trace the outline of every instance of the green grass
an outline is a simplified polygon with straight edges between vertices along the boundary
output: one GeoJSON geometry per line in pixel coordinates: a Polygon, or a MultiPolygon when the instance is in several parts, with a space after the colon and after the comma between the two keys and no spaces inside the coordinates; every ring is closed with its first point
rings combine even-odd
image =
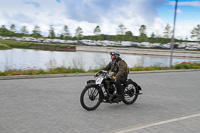
{"type": "Polygon", "coordinates": [[[164,67],[160,65],[154,65],[149,67],[135,66],[134,68],[130,68],[130,71],[147,71],[160,70],[169,70],[169,68],[168,67],[164,67]]]}
{"type": "Polygon", "coordinates": [[[23,42],[8,40],[0,40],[0,44],[4,44],[12,48],[16,48],[27,49],[34,49],[32,48],[36,49],[49,50],[53,50],[57,51],[62,50],[71,49],[71,48],[73,49],[77,46],[73,45],[67,45],[51,44],[52,45],[48,44],[41,44],[29,42],[23,42]]]}
{"type": "MultiPolygon", "coordinates": [[[[0,71],[0,76],[4,76],[21,75],[29,75],[46,74],[55,74],[72,73],[93,73],[97,72],[103,68],[92,69],[88,69],[90,70],[86,71],[83,69],[76,68],[72,68],[68,67],[69,68],[63,67],[57,67],[55,68],[54,68],[46,70],[41,69],[37,70],[33,69],[21,70],[15,70],[17,69],[11,70],[7,70],[3,72],[0,71]]],[[[182,63],[174,65],[173,68],[173,70],[182,69],[200,69],[200,62],[182,62],[182,63]]],[[[145,71],[162,70],[169,70],[169,68],[167,67],[163,67],[159,65],[155,65],[150,67],[145,67],[137,66],[133,68],[130,68],[130,71],[145,71]]]]}
{"type": "Polygon", "coordinates": [[[0,50],[11,49],[12,49],[12,48],[5,44],[0,43],[0,50]]]}
{"type": "Polygon", "coordinates": [[[28,49],[31,44],[30,42],[21,42],[17,41],[5,40],[0,40],[0,43],[6,44],[8,46],[14,48],[21,48],[28,49]]]}
{"type": "Polygon", "coordinates": [[[31,75],[46,74],[55,74],[70,73],[85,73],[86,71],[82,69],[74,68],[56,67],[58,68],[56,68],[45,70],[41,69],[37,70],[33,69],[23,70],[19,70],[15,69],[11,70],[7,70],[3,72],[0,71],[0,76],[5,76],[20,75],[31,75]]]}
{"type": "Polygon", "coordinates": [[[69,49],[74,49],[75,47],[75,45],[65,45],[51,44],[53,45],[45,44],[30,44],[29,48],[37,49],[48,50],[56,50],[57,51],[69,49]]]}

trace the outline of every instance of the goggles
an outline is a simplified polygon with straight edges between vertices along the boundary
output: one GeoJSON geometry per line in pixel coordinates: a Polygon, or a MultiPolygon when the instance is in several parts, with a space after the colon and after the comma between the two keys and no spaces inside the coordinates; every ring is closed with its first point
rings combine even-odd
{"type": "Polygon", "coordinates": [[[115,52],[110,52],[110,55],[115,55],[115,52]]]}

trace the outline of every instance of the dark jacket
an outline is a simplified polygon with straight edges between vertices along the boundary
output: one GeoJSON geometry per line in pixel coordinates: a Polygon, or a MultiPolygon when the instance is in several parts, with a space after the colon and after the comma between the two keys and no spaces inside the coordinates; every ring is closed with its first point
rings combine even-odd
{"type": "Polygon", "coordinates": [[[103,70],[109,71],[110,69],[113,73],[113,76],[116,76],[116,79],[118,79],[123,76],[127,78],[128,74],[126,70],[127,69],[128,69],[126,62],[124,61],[119,57],[120,58],[117,58],[116,62],[111,61],[103,70]]]}

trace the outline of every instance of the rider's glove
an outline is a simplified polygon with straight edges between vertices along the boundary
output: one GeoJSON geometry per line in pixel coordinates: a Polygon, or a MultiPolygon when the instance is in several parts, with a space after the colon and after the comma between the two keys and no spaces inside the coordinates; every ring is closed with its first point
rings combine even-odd
{"type": "Polygon", "coordinates": [[[112,76],[112,79],[115,80],[117,78],[114,76],[112,76]]]}
{"type": "Polygon", "coordinates": [[[99,71],[96,73],[95,73],[94,77],[100,76],[98,75],[102,73],[102,70],[101,70],[99,71]]]}
{"type": "Polygon", "coordinates": [[[98,77],[97,76],[99,72],[95,73],[94,77],[98,77]]]}

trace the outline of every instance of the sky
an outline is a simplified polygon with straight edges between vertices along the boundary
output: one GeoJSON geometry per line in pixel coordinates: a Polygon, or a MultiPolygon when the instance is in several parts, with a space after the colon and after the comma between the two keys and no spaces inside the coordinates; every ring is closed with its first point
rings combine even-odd
{"type": "MultiPolygon", "coordinates": [[[[27,26],[29,33],[31,33],[35,25],[40,26],[43,36],[47,36],[49,32],[50,25],[53,25],[57,35],[62,33],[64,25],[68,26],[70,34],[74,37],[75,30],[79,25],[82,29],[84,35],[93,35],[93,32],[96,26],[99,25],[101,30],[101,34],[106,34],[113,35],[117,34],[118,25],[122,24],[126,27],[126,31],[131,31],[135,36],[139,36],[139,29],[141,25],[146,25],[146,32],[149,37],[153,31],[156,36],[163,36],[164,29],[168,23],[173,29],[173,27],[175,0],[0,0],[0,26],[5,25],[9,29],[11,24],[15,24],[18,32],[22,26],[27,26]]],[[[200,22],[200,0],[179,0],[178,5],[176,23],[175,34],[175,38],[182,39],[188,38],[190,40],[195,40],[195,38],[191,39],[191,32],[200,22]]]]}

